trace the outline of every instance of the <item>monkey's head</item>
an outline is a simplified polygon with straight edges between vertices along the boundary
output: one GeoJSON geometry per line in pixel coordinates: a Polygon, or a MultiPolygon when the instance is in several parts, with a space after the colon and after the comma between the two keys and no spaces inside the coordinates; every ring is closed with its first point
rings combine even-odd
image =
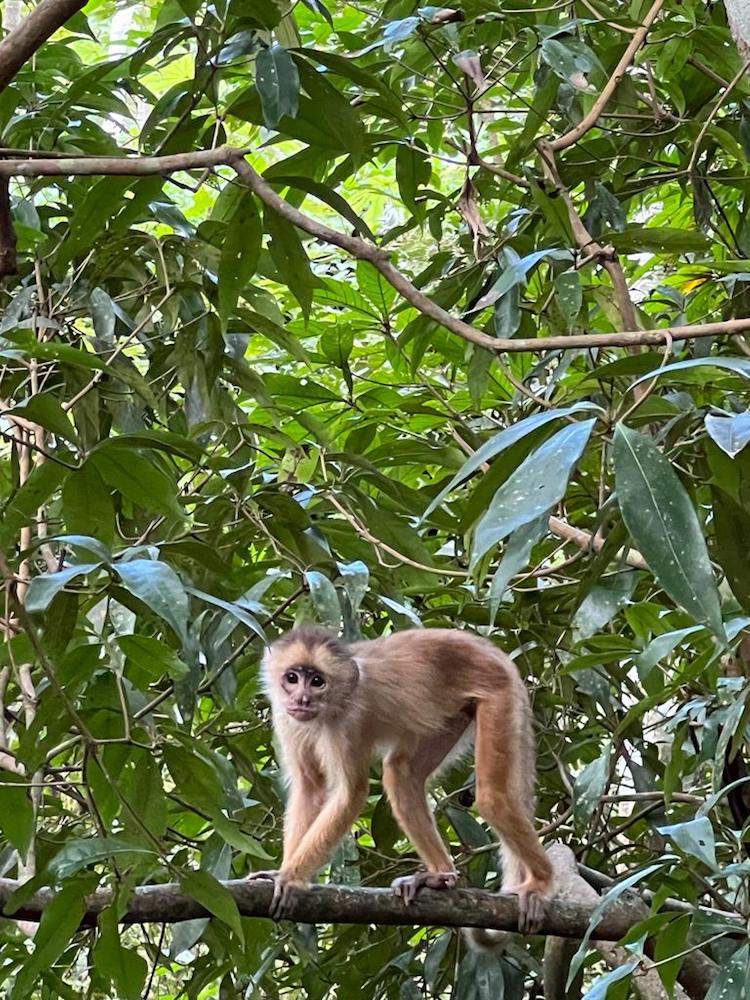
{"type": "Polygon", "coordinates": [[[276,711],[282,711],[299,722],[334,719],[347,705],[359,680],[359,670],[346,645],[320,627],[303,626],[288,633],[273,644],[264,659],[263,670],[267,692],[276,711]]]}

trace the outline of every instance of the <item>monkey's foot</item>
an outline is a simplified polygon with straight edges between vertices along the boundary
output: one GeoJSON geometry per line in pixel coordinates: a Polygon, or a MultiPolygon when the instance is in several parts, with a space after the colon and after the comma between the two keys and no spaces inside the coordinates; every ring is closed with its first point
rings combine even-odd
{"type": "Polygon", "coordinates": [[[543,924],[545,915],[545,902],[549,894],[535,884],[531,885],[524,883],[518,886],[504,888],[500,891],[500,895],[513,895],[518,897],[518,929],[521,934],[536,934],[543,924]]]}
{"type": "Polygon", "coordinates": [[[293,898],[296,889],[306,888],[309,883],[305,880],[298,879],[284,873],[280,870],[266,870],[249,873],[245,880],[269,879],[274,882],[274,890],[269,909],[269,918],[276,920],[287,919],[293,907],[293,898]]]}
{"type": "Polygon", "coordinates": [[[391,884],[395,894],[401,898],[405,905],[409,905],[414,899],[420,889],[424,887],[439,890],[454,888],[458,881],[458,875],[455,871],[443,872],[418,871],[412,875],[396,878],[391,884]]]}

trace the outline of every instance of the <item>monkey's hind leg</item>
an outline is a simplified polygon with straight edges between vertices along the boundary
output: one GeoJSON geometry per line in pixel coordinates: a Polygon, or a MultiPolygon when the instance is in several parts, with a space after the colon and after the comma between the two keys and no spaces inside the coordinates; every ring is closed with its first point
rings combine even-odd
{"type": "Polygon", "coordinates": [[[543,921],[545,899],[551,894],[553,878],[552,865],[537,836],[533,819],[534,758],[529,713],[524,697],[509,684],[499,688],[492,696],[480,702],[477,707],[476,770],[476,803],[478,811],[497,833],[503,848],[503,892],[519,896],[519,930],[523,933],[534,933],[543,921]]]}
{"type": "Polygon", "coordinates": [[[392,882],[392,887],[407,905],[413,900],[420,888],[451,889],[457,884],[458,876],[450,856],[441,838],[427,801],[425,786],[429,775],[436,770],[456,744],[469,725],[470,715],[462,714],[452,721],[442,734],[422,740],[416,747],[391,753],[384,761],[383,781],[395,818],[423,861],[427,870],[398,878],[392,882]]]}

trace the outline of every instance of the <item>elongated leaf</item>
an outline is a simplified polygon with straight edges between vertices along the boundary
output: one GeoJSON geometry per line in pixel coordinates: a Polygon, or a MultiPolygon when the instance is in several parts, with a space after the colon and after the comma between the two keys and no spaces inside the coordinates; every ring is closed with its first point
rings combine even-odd
{"type": "Polygon", "coordinates": [[[249,192],[244,192],[244,196],[236,207],[226,231],[222,245],[218,274],[218,296],[219,312],[224,330],[232,312],[236,307],[239,296],[256,269],[261,249],[262,227],[260,215],[253,195],[249,192]]]}
{"type": "Polygon", "coordinates": [[[355,212],[348,202],[329,185],[308,177],[278,175],[273,174],[273,185],[285,185],[312,195],[324,203],[328,205],[350,223],[356,232],[375,243],[375,238],[365,220],[355,212]]]}
{"type": "Polygon", "coordinates": [[[20,858],[25,859],[34,836],[35,822],[35,815],[26,779],[19,775],[3,771],[0,775],[0,830],[5,838],[18,852],[20,858]]]}
{"type": "Polygon", "coordinates": [[[118,996],[125,1000],[139,1000],[148,970],[148,964],[136,951],[123,947],[117,919],[117,908],[113,906],[108,908],[98,917],[99,935],[93,953],[97,971],[106,977],[115,985],[118,996]]]}
{"type": "Polygon", "coordinates": [[[747,510],[739,504],[728,494],[717,488],[713,488],[712,493],[713,521],[716,558],[724,572],[733,593],[744,610],[750,610],[750,560],[747,555],[750,550],[750,521],[747,510]]]}
{"type": "Polygon", "coordinates": [[[620,424],[616,430],[614,442],[615,479],[620,507],[626,526],[657,580],[667,593],[695,618],[708,624],[718,637],[724,636],[718,591],[710,563],[705,539],[696,513],[686,491],[671,465],[650,439],[620,424]]]}
{"type": "Polygon", "coordinates": [[[56,462],[45,462],[33,468],[29,476],[20,488],[9,498],[0,517],[0,548],[5,548],[16,543],[16,537],[20,528],[30,523],[37,511],[51,496],[70,471],[56,462]]]}
{"type": "Polygon", "coordinates": [[[572,984],[581,968],[586,956],[591,935],[600,922],[604,911],[626,891],[644,878],[666,866],[670,862],[664,861],[647,867],[628,876],[607,891],[592,912],[586,932],[576,953],[571,961],[567,982],[567,989],[572,984]]]}
{"type": "Polygon", "coordinates": [[[239,621],[247,626],[266,643],[266,638],[262,628],[252,612],[263,611],[262,606],[256,602],[247,600],[239,601],[227,601],[193,587],[185,587],[188,593],[231,614],[239,621]]]}
{"type": "Polygon", "coordinates": [[[609,987],[614,984],[623,980],[632,974],[639,964],[638,960],[634,960],[609,972],[598,978],[592,985],[591,989],[586,992],[582,1000],[605,1000],[608,994],[609,987]]]}
{"type": "Polygon", "coordinates": [[[684,639],[692,634],[703,631],[703,626],[697,625],[664,633],[654,638],[637,658],[636,662],[641,676],[646,676],[661,659],[668,655],[682,643],[684,639]]]}
{"type": "Polygon", "coordinates": [[[609,780],[610,768],[611,746],[607,745],[601,755],[595,760],[588,764],[576,778],[574,786],[574,801],[576,821],[582,823],[589,819],[606,789],[609,780]]]}
{"type": "Polygon", "coordinates": [[[750,442],[750,411],[730,416],[706,415],[704,422],[709,435],[724,452],[733,458],[750,442]]]}
{"type": "Polygon", "coordinates": [[[212,875],[206,871],[186,871],[180,874],[180,883],[184,891],[199,903],[210,913],[217,917],[229,926],[232,931],[241,939],[242,933],[240,915],[233,897],[223,885],[212,875]]]}
{"type": "Polygon", "coordinates": [[[26,958],[16,978],[13,989],[10,994],[11,1000],[24,1000],[32,995],[32,987],[42,972],[50,968],[62,953],[78,929],[85,908],[84,887],[76,882],[62,889],[45,907],[34,941],[34,952],[26,958]]]}
{"type": "Polygon", "coordinates": [[[595,404],[588,402],[581,402],[565,408],[546,410],[524,419],[501,431],[486,442],[468,459],[447,485],[430,503],[422,516],[422,520],[428,517],[433,510],[440,505],[448,494],[493,458],[538,428],[554,420],[562,418],[576,412],[598,409],[595,404]]]}
{"type": "Polygon", "coordinates": [[[299,98],[299,75],[294,61],[283,46],[276,43],[268,48],[261,49],[256,58],[256,84],[261,99],[264,121],[268,128],[275,129],[283,115],[293,118],[297,115],[299,98]]]}
{"type": "Polygon", "coordinates": [[[93,864],[97,864],[120,855],[145,854],[153,854],[153,850],[139,843],[120,837],[107,837],[95,836],[91,838],[70,840],[54,857],[49,864],[49,869],[60,881],[93,864]]]}
{"type": "Polygon", "coordinates": [[[717,367],[734,373],[750,379],[750,359],[744,358],[710,356],[705,358],[695,358],[666,365],[641,376],[631,384],[631,389],[644,382],[670,375],[676,372],[708,367],[717,367]]]}
{"type": "Polygon", "coordinates": [[[100,568],[101,563],[92,563],[90,564],[78,564],[61,570],[55,573],[42,574],[33,578],[29,586],[26,601],[26,609],[31,613],[41,613],[47,609],[55,596],[71,581],[95,571],[100,568]]]}
{"type": "Polygon", "coordinates": [[[59,438],[77,444],[78,438],[72,421],[59,402],[51,393],[40,393],[23,401],[8,412],[12,414],[17,414],[25,419],[38,424],[59,438]]]}
{"type": "Polygon", "coordinates": [[[318,618],[323,624],[332,628],[338,629],[341,621],[341,611],[337,593],[333,585],[328,578],[318,571],[309,571],[304,575],[310,590],[310,595],[318,618]]]}
{"type": "Polygon", "coordinates": [[[111,446],[98,449],[92,453],[86,464],[92,462],[106,484],[113,487],[132,502],[147,510],[154,510],[169,515],[179,514],[180,509],[175,500],[174,487],[168,476],[152,461],[145,455],[132,448],[128,450],[111,446]]]}
{"type": "Polygon", "coordinates": [[[706,1000],[750,1000],[750,945],[743,943],[728,961],[724,962],[705,999],[706,1000]]]}
{"type": "Polygon", "coordinates": [[[290,223],[267,205],[264,211],[265,231],[272,237],[268,248],[279,273],[279,280],[286,285],[299,303],[305,316],[309,315],[312,302],[313,289],[320,282],[312,273],[308,259],[296,230],[290,223]]]}
{"type": "Polygon", "coordinates": [[[487,511],[475,529],[471,558],[472,568],[497,542],[554,507],[564,496],[570,476],[585,447],[595,423],[595,418],[564,427],[531,454],[497,491],[487,511]]]}
{"type": "Polygon", "coordinates": [[[542,515],[539,519],[532,521],[517,530],[510,538],[505,548],[502,559],[495,573],[490,588],[490,623],[494,624],[498,608],[505,596],[509,584],[512,577],[526,566],[530,557],[532,548],[546,532],[548,519],[546,515],[542,515]]]}
{"type": "Polygon", "coordinates": [[[167,621],[181,639],[187,642],[188,598],[181,580],[172,568],[164,562],[144,559],[135,559],[128,562],[118,562],[114,567],[125,589],[142,601],[157,615],[167,621]]]}

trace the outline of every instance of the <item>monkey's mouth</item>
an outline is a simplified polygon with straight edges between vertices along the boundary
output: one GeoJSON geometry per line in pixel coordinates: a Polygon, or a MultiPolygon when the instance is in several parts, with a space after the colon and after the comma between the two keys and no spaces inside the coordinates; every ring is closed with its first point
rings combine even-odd
{"type": "Polygon", "coordinates": [[[317,716],[318,712],[317,708],[308,706],[290,705],[287,709],[288,714],[299,721],[307,721],[311,720],[317,716]]]}

